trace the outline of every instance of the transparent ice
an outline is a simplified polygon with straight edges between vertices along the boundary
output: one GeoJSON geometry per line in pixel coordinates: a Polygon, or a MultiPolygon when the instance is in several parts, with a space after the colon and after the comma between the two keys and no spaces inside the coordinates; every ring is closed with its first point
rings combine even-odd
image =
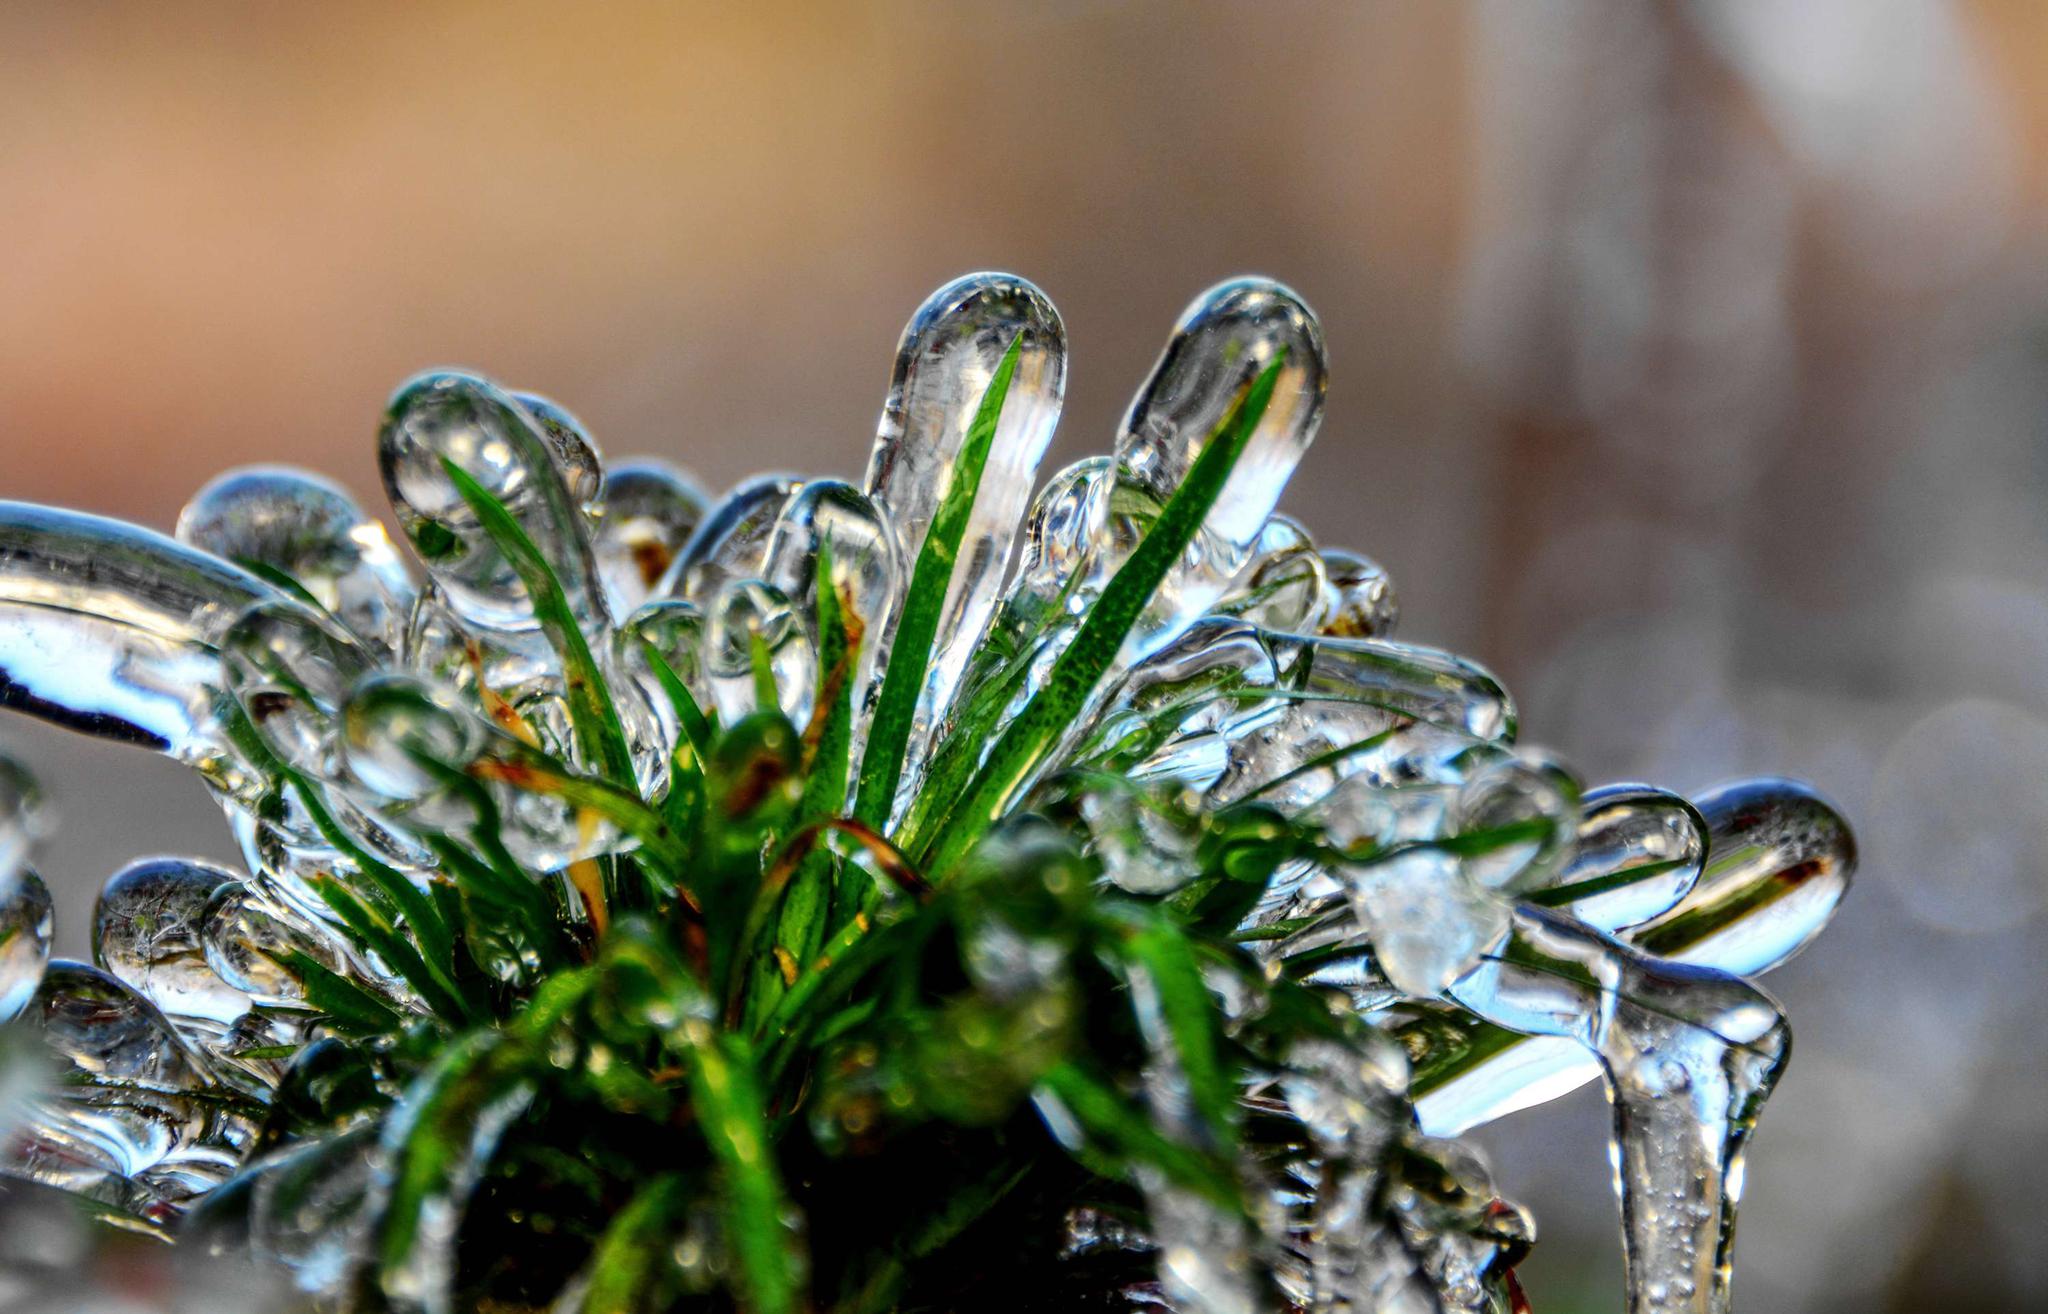
{"type": "MultiPolygon", "coordinates": [[[[498,845],[533,878],[588,895],[592,859],[630,851],[639,839],[534,782],[573,769],[659,804],[671,753],[688,737],[667,682],[727,726],[770,702],[800,729],[843,691],[865,736],[913,588],[943,599],[885,831],[914,830],[953,802],[923,784],[963,778],[1037,692],[1255,378],[1271,367],[1273,391],[1220,492],[1050,755],[1029,769],[1006,805],[1073,817],[1107,881],[1140,897],[1173,897],[1212,829],[1264,809],[1315,839],[1281,864],[1244,920],[1246,950],[1263,971],[1310,982],[1365,1019],[1365,1043],[1305,1045],[1246,1086],[1241,1114],[1288,1148],[1243,1165],[1270,1207],[1242,1218],[1164,1178],[1143,1179],[1147,1223],[1071,1219],[1068,1250],[1152,1253],[1158,1276],[1128,1301],[1210,1314],[1261,1309],[1456,1313],[1493,1310],[1532,1232],[1454,1135],[1599,1076],[1611,1094],[1630,1314],[1728,1309],[1732,1234],[1747,1138],[1789,1052],[1783,1013],[1746,978],[1783,962],[1820,931],[1845,892],[1856,858],[1847,827],[1824,798],[1793,781],[1747,781],[1692,799],[1642,784],[1587,787],[1557,762],[1518,747],[1514,701],[1468,658],[1391,638],[1400,609],[1385,570],[1275,511],[1322,418],[1326,368],[1320,325],[1301,297],[1269,279],[1227,281],[1188,306],[1108,450],[1040,479],[1066,385],[1065,327],[1045,294],[1015,275],[982,273],[947,283],[914,312],[902,335],[863,482],[760,475],[715,498],[660,459],[611,461],[560,403],[457,370],[418,375],[393,396],[376,443],[386,494],[415,566],[341,488],[317,474],[271,466],[232,471],[202,488],[168,535],[76,512],[0,503],[0,705],[191,764],[219,799],[247,861],[241,872],[176,858],[145,858],[109,878],[92,925],[95,965],[50,961],[50,897],[29,863],[48,822],[25,770],[0,761],[0,1021],[38,1038],[52,1078],[0,1113],[6,1174],[84,1194],[151,1227],[245,1209],[255,1247],[308,1291],[337,1299],[355,1280],[402,1117],[258,1152],[255,1128],[283,1083],[310,1081],[338,1043],[307,982],[340,979],[400,1019],[429,1007],[353,935],[329,894],[365,874],[430,893],[444,883],[449,840],[498,845]],[[567,711],[589,677],[561,657],[564,626],[582,639],[633,757],[629,772],[593,759],[567,711]],[[487,492],[546,562],[560,595],[540,594],[478,510],[487,492]],[[859,642],[847,670],[821,669],[820,591],[829,588],[859,642]],[[969,495],[957,550],[926,560],[948,494],[969,495]],[[983,396],[1006,369],[1008,394],[988,433],[974,431],[983,396]]],[[[526,1107],[516,1084],[479,1105],[471,1152],[421,1218],[429,1240],[383,1293],[400,1308],[444,1308],[456,1220],[494,1140],[526,1107]]],[[[1198,1136],[1170,1044],[1155,1046],[1143,1098],[1162,1135],[1198,1136]]],[[[991,934],[976,950],[996,983],[1031,965],[1028,940],[991,934]]],[[[1232,1009],[1256,1007],[1256,989],[1218,978],[1232,1009]]],[[[1056,1098],[1039,1097],[1054,1134],[1070,1135],[1056,1098]]]]}

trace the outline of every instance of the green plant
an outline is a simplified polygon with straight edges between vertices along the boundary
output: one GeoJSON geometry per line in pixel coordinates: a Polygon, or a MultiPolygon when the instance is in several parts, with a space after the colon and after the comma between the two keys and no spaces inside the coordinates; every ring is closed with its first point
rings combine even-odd
{"type": "MultiPolygon", "coordinates": [[[[191,761],[238,820],[248,874],[160,860],[115,876],[94,927],[98,966],[49,965],[46,894],[9,849],[0,990],[59,1061],[59,1082],[19,1110],[10,1171],[80,1192],[111,1218],[257,1252],[323,1303],[350,1309],[880,1311],[1120,1307],[1509,1310],[1530,1228],[1465,1149],[1421,1134],[1476,1124],[1587,1067],[1610,1080],[1627,1183],[1633,1309],[1706,1308],[1724,1286],[1730,1173],[1784,1057],[1783,1019],[1740,977],[1779,962],[1821,926],[1845,886],[1854,851],[1834,813],[1802,787],[1767,781],[1693,803],[1643,786],[1586,792],[1555,763],[1513,749],[1513,705],[1486,672],[1450,655],[1393,643],[1385,575],[1357,555],[1321,550],[1272,507],[1321,415],[1321,334],[1297,297],[1256,279],[1222,285],[1192,306],[1126,423],[1115,458],[1080,462],[1023,504],[1060,403],[1065,347],[1052,307],[1021,279],[981,274],[942,288],[910,322],[865,490],[828,480],[750,482],[714,506],[659,466],[604,467],[572,416],[468,374],[422,375],[393,398],[380,449],[395,511],[430,580],[416,592],[379,529],[329,484],[287,471],[228,476],[194,501],[176,542],[75,514],[16,507],[0,518],[6,702],[191,761]],[[65,646],[113,654],[100,685],[33,657],[65,646]],[[1701,1201],[1682,1229],[1658,1211],[1671,1188],[1701,1201]],[[198,672],[189,696],[156,676],[198,672]]],[[[37,816],[24,785],[9,815],[24,840],[37,816]]]]}

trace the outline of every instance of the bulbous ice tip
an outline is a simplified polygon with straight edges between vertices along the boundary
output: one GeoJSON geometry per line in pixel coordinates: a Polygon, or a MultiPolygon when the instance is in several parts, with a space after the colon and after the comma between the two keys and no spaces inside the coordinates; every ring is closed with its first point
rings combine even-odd
{"type": "Polygon", "coordinates": [[[582,422],[559,403],[539,394],[519,392],[511,394],[534,420],[548,444],[550,454],[572,500],[585,511],[594,511],[603,504],[605,497],[605,471],[600,450],[582,422]]]}
{"type": "Polygon", "coordinates": [[[1786,962],[1819,933],[1846,895],[1858,857],[1854,837],[1840,810],[1810,786],[1794,780],[1767,777],[1743,781],[1709,792],[1695,800],[1711,834],[1705,872],[1673,909],[1629,935],[1631,940],[1646,949],[1746,977],[1786,962]]]}
{"type": "Polygon", "coordinates": [[[316,473],[286,466],[260,465],[227,470],[204,485],[182,509],[174,533],[179,541],[232,561],[256,560],[300,576],[328,564],[338,573],[352,566],[357,552],[348,537],[365,519],[363,513],[343,487],[316,473]]]}
{"type": "Polygon", "coordinates": [[[326,749],[331,736],[330,723],[351,686],[374,667],[374,659],[347,632],[322,613],[291,598],[260,601],[241,613],[225,632],[220,643],[223,674],[229,690],[268,745],[292,766],[324,775],[326,749]]]}
{"type": "Polygon", "coordinates": [[[1058,359],[1051,362],[1063,381],[1066,331],[1057,310],[1044,292],[1026,278],[1005,272],[986,271],[966,274],[941,286],[922,303],[906,325],[899,348],[899,370],[913,354],[929,354],[963,338],[972,338],[992,371],[1014,338],[1023,335],[1022,353],[1052,350],[1058,359]]]}
{"type": "Polygon", "coordinates": [[[168,1016],[230,1023],[248,1010],[248,996],[224,983],[207,965],[200,935],[207,906],[218,889],[239,879],[235,873],[195,858],[159,857],[136,860],[109,877],[95,905],[91,936],[95,963],[151,1000],[168,1016]]]}
{"type": "Polygon", "coordinates": [[[1153,371],[1132,402],[1115,448],[1122,471],[1162,501],[1171,496],[1241,394],[1269,366],[1282,359],[1272,396],[1208,522],[1209,530],[1243,549],[1255,540],[1320,422],[1326,386],[1326,358],[1320,322],[1304,301],[1286,286],[1267,278],[1247,277],[1222,282],[1196,298],[1184,312],[1153,371]]]}
{"type": "Polygon", "coordinates": [[[490,628],[531,629],[531,605],[517,572],[495,547],[447,466],[454,465],[503,505],[555,568],[576,609],[587,605],[588,549],[578,518],[581,512],[541,423],[511,395],[485,378],[448,369],[422,374],[403,384],[390,402],[379,437],[380,470],[400,527],[459,614],[490,628]]]}
{"type": "Polygon", "coordinates": [[[480,723],[440,690],[405,675],[378,674],[361,681],[352,691],[342,712],[344,754],[349,776],[373,794],[396,802],[410,802],[438,792],[443,783],[433,768],[466,766],[483,747],[484,731],[480,723]]]}
{"type": "Polygon", "coordinates": [[[462,517],[467,506],[441,464],[444,458],[457,464],[503,502],[518,497],[528,482],[552,467],[552,459],[537,469],[530,457],[548,452],[537,422],[514,398],[486,379],[459,370],[420,373],[400,386],[389,403],[380,434],[380,472],[409,536],[420,519],[462,517]]]}
{"type": "Polygon", "coordinates": [[[972,421],[1007,352],[1015,345],[1018,358],[981,479],[989,530],[1004,538],[1013,532],[1063,403],[1066,365],[1065,329],[1051,301],[1031,282],[1008,273],[984,272],[958,277],[931,294],[911,316],[903,331],[865,482],[865,490],[891,519],[907,559],[913,560],[965,448],[972,421]]]}

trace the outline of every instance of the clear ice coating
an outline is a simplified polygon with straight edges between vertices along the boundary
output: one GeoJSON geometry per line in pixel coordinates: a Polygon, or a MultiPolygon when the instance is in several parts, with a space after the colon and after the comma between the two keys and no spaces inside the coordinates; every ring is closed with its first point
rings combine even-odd
{"type": "Polygon", "coordinates": [[[1789,1053],[1790,1035],[1781,1011],[1769,997],[1733,974],[1652,957],[1557,914],[1524,907],[1516,912],[1511,941],[1450,991],[1452,998],[1479,1016],[1524,1033],[1570,1038],[1598,1057],[1614,1109],[1616,1177],[1623,1217],[1630,1314],[1726,1310],[1735,1206],[1740,1194],[1744,1145],[1789,1053]]]}
{"type": "MultiPolygon", "coordinates": [[[[1066,388],[1066,331],[1046,295],[1016,275],[982,272],[934,292],[905,326],[864,481],[757,475],[715,499],[662,459],[613,461],[560,403],[457,370],[417,375],[394,395],[377,438],[382,480],[420,582],[380,523],[325,477],[277,466],[230,471],[197,493],[170,536],[80,513],[0,502],[0,706],[166,753],[199,769],[227,812],[247,874],[169,856],[138,861],[109,879],[93,918],[94,966],[50,961],[50,897],[28,862],[48,823],[30,777],[0,758],[0,1024],[39,1037],[55,1075],[8,1124],[3,1170],[165,1225],[205,1198],[246,1213],[254,1248],[330,1301],[369,1281],[400,1308],[446,1304],[456,1225],[479,1158],[525,1105],[522,1085],[484,1093],[467,1110],[470,1150],[421,1218],[426,1243],[393,1275],[372,1276],[371,1230],[412,1105],[255,1155],[254,1115],[351,1052],[316,999],[338,979],[366,1011],[426,1025],[438,1006],[322,895],[380,878],[366,915],[410,920],[454,889],[443,865],[487,846],[554,894],[600,895],[640,837],[538,781],[590,772],[576,719],[602,681],[649,813],[659,810],[699,714],[725,726],[772,707],[802,732],[843,688],[859,755],[913,612],[938,616],[911,682],[909,741],[879,828],[896,841],[948,810],[1007,728],[1046,693],[1053,670],[1262,371],[1275,385],[1218,493],[1013,803],[1065,819],[1105,882],[1130,900],[1183,899],[1207,845],[1238,824],[1282,826],[1293,846],[1235,916],[1253,967],[1318,988],[1354,1014],[1358,1035],[1262,1058],[1238,1112],[1285,1152],[1238,1166],[1271,1197],[1245,1217],[1160,1174],[1138,1176],[1146,1219],[1074,1224],[1069,1245],[1148,1252],[1158,1274],[1132,1301],[1207,1314],[1289,1304],[1319,1314],[1498,1314],[1531,1228],[1452,1136],[1600,1076],[1611,1093],[1631,1314],[1725,1311],[1743,1148],[1788,1052],[1784,1017],[1746,978],[1783,962],[1817,934],[1847,890],[1856,850],[1841,816],[1803,784],[1750,780],[1690,800],[1643,784],[1583,789],[1566,769],[1516,745],[1517,709],[1496,677],[1463,656],[1390,638],[1400,611],[1387,571],[1275,509],[1322,416],[1326,366],[1320,326],[1298,295],[1265,278],[1221,283],[1185,311],[1108,451],[1039,477],[1066,388]],[[822,588],[858,639],[846,670],[823,669],[822,588]],[[568,614],[538,605],[522,534],[556,579],[568,614]],[[990,427],[974,423],[1007,359],[1008,389],[990,427]],[[477,488],[505,509],[487,524],[477,488]]],[[[1128,982],[1148,1043],[1142,1104],[1160,1135],[1200,1143],[1154,981],[1140,970],[1128,982]]],[[[997,983],[1008,951],[974,941],[972,970],[997,983]]],[[[1233,1020],[1246,1001],[1216,978],[1233,1020]]]]}
{"type": "MultiPolygon", "coordinates": [[[[808,482],[787,500],[771,532],[764,561],[764,581],[790,604],[795,620],[813,652],[817,651],[820,585],[832,588],[842,616],[849,618],[860,649],[852,669],[845,674],[856,711],[867,709],[885,648],[885,632],[903,588],[902,565],[891,528],[876,504],[848,483],[822,479],[808,482]]],[[[780,704],[801,724],[808,720],[797,713],[809,701],[800,689],[791,689],[780,704]]],[[[713,610],[714,629],[722,622],[719,613],[713,610]]],[[[818,678],[829,678],[832,672],[817,672],[818,678]]]]}
{"type": "Polygon", "coordinates": [[[210,967],[201,935],[205,911],[217,889],[238,880],[234,873],[194,859],[161,858],[136,861],[110,877],[97,899],[92,930],[93,956],[98,966],[153,1001],[165,1015],[196,1028],[229,1026],[249,1010],[249,996],[223,981],[210,967]]]}
{"type": "Polygon", "coordinates": [[[643,459],[620,463],[606,471],[601,505],[593,514],[595,526],[591,541],[612,616],[623,617],[654,597],[656,589],[707,513],[711,501],[690,475],[663,461],[643,459]]]}
{"type": "Polygon", "coordinates": [[[534,393],[516,392],[511,395],[535,422],[545,440],[554,465],[572,502],[588,514],[599,514],[607,502],[606,473],[599,450],[581,422],[564,407],[550,399],[534,393]]]}
{"type": "Polygon", "coordinates": [[[415,592],[411,577],[383,525],[363,512],[343,488],[320,475],[287,467],[257,466],[229,471],[207,484],[180,513],[175,536],[181,542],[247,568],[272,571],[287,577],[358,637],[388,655],[397,652],[415,592]]]}
{"type": "MultiPolygon", "coordinates": [[[[500,552],[448,468],[456,467],[501,502],[554,567],[576,620],[587,627],[604,622],[604,604],[579,505],[541,424],[513,397],[485,379],[453,370],[417,376],[392,397],[380,435],[379,458],[385,486],[402,529],[459,618],[484,630],[524,631],[536,627],[532,601],[513,563],[500,552]]],[[[597,454],[586,444],[583,450],[594,468],[597,454]]]]}
{"type": "MultiPolygon", "coordinates": [[[[940,504],[957,476],[978,407],[1006,354],[1015,349],[1016,361],[951,570],[938,632],[943,639],[927,669],[910,751],[921,751],[941,710],[947,705],[993,613],[1042,458],[1057,424],[1064,398],[1066,363],[1065,328],[1050,301],[1032,284],[1011,274],[978,273],[955,280],[931,295],[906,324],[866,477],[866,491],[893,524],[906,577],[919,557],[940,504]]],[[[868,617],[879,641],[886,642],[891,616],[868,617]]]]}
{"type": "Polygon", "coordinates": [[[0,876],[0,1023],[5,1023],[20,1014],[34,996],[50,954],[52,927],[52,907],[49,892],[40,877],[27,866],[17,866],[12,872],[0,876]]]}
{"type": "Polygon", "coordinates": [[[233,778],[238,769],[213,705],[221,683],[214,641],[231,618],[256,601],[282,596],[275,588],[228,561],[145,529],[82,513],[0,502],[0,704],[86,733],[156,749],[196,767],[218,784],[233,778]]]}

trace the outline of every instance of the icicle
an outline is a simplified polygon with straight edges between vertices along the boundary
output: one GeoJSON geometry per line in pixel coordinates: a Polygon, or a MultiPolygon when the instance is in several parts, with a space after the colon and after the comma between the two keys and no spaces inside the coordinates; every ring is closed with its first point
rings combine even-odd
{"type": "MultiPolygon", "coordinates": [[[[1621,931],[1622,940],[1664,958],[1743,975],[1756,975],[1782,963],[1819,932],[1845,893],[1856,861],[1853,839],[1839,814],[1809,787],[1791,781],[1765,779],[1734,784],[1701,797],[1698,808],[1710,831],[1706,873],[1676,909],[1649,924],[1621,931]]],[[[1572,1042],[1537,1035],[1478,1062],[1416,1101],[1422,1125],[1436,1135],[1456,1135],[1511,1112],[1562,1095],[1598,1075],[1597,1064],[1572,1042]]]]}
{"type": "Polygon", "coordinates": [[[1777,1005],[1754,987],[1724,972],[1655,959],[1556,913],[1524,907],[1515,913],[1513,939],[1503,950],[1450,989],[1451,997],[1481,1017],[1520,1032],[1569,1038],[1598,1056],[1614,1106],[1616,1163],[1626,1245],[1629,1314],[1720,1314],[1728,1308],[1729,1259],[1745,1141],[1784,1064],[1790,1036],[1777,1005]]]}
{"type": "MultiPolygon", "coordinates": [[[[905,327],[869,466],[865,489],[897,529],[905,585],[950,482],[980,402],[1007,351],[1016,343],[1018,359],[980,477],[976,498],[958,549],[910,743],[911,757],[919,756],[990,621],[1044,452],[1059,418],[1065,386],[1066,351],[1064,327],[1050,301],[1030,282],[1009,274],[979,273],[954,280],[928,298],[905,327]]],[[[886,641],[894,625],[875,625],[875,638],[886,641]]]]}

